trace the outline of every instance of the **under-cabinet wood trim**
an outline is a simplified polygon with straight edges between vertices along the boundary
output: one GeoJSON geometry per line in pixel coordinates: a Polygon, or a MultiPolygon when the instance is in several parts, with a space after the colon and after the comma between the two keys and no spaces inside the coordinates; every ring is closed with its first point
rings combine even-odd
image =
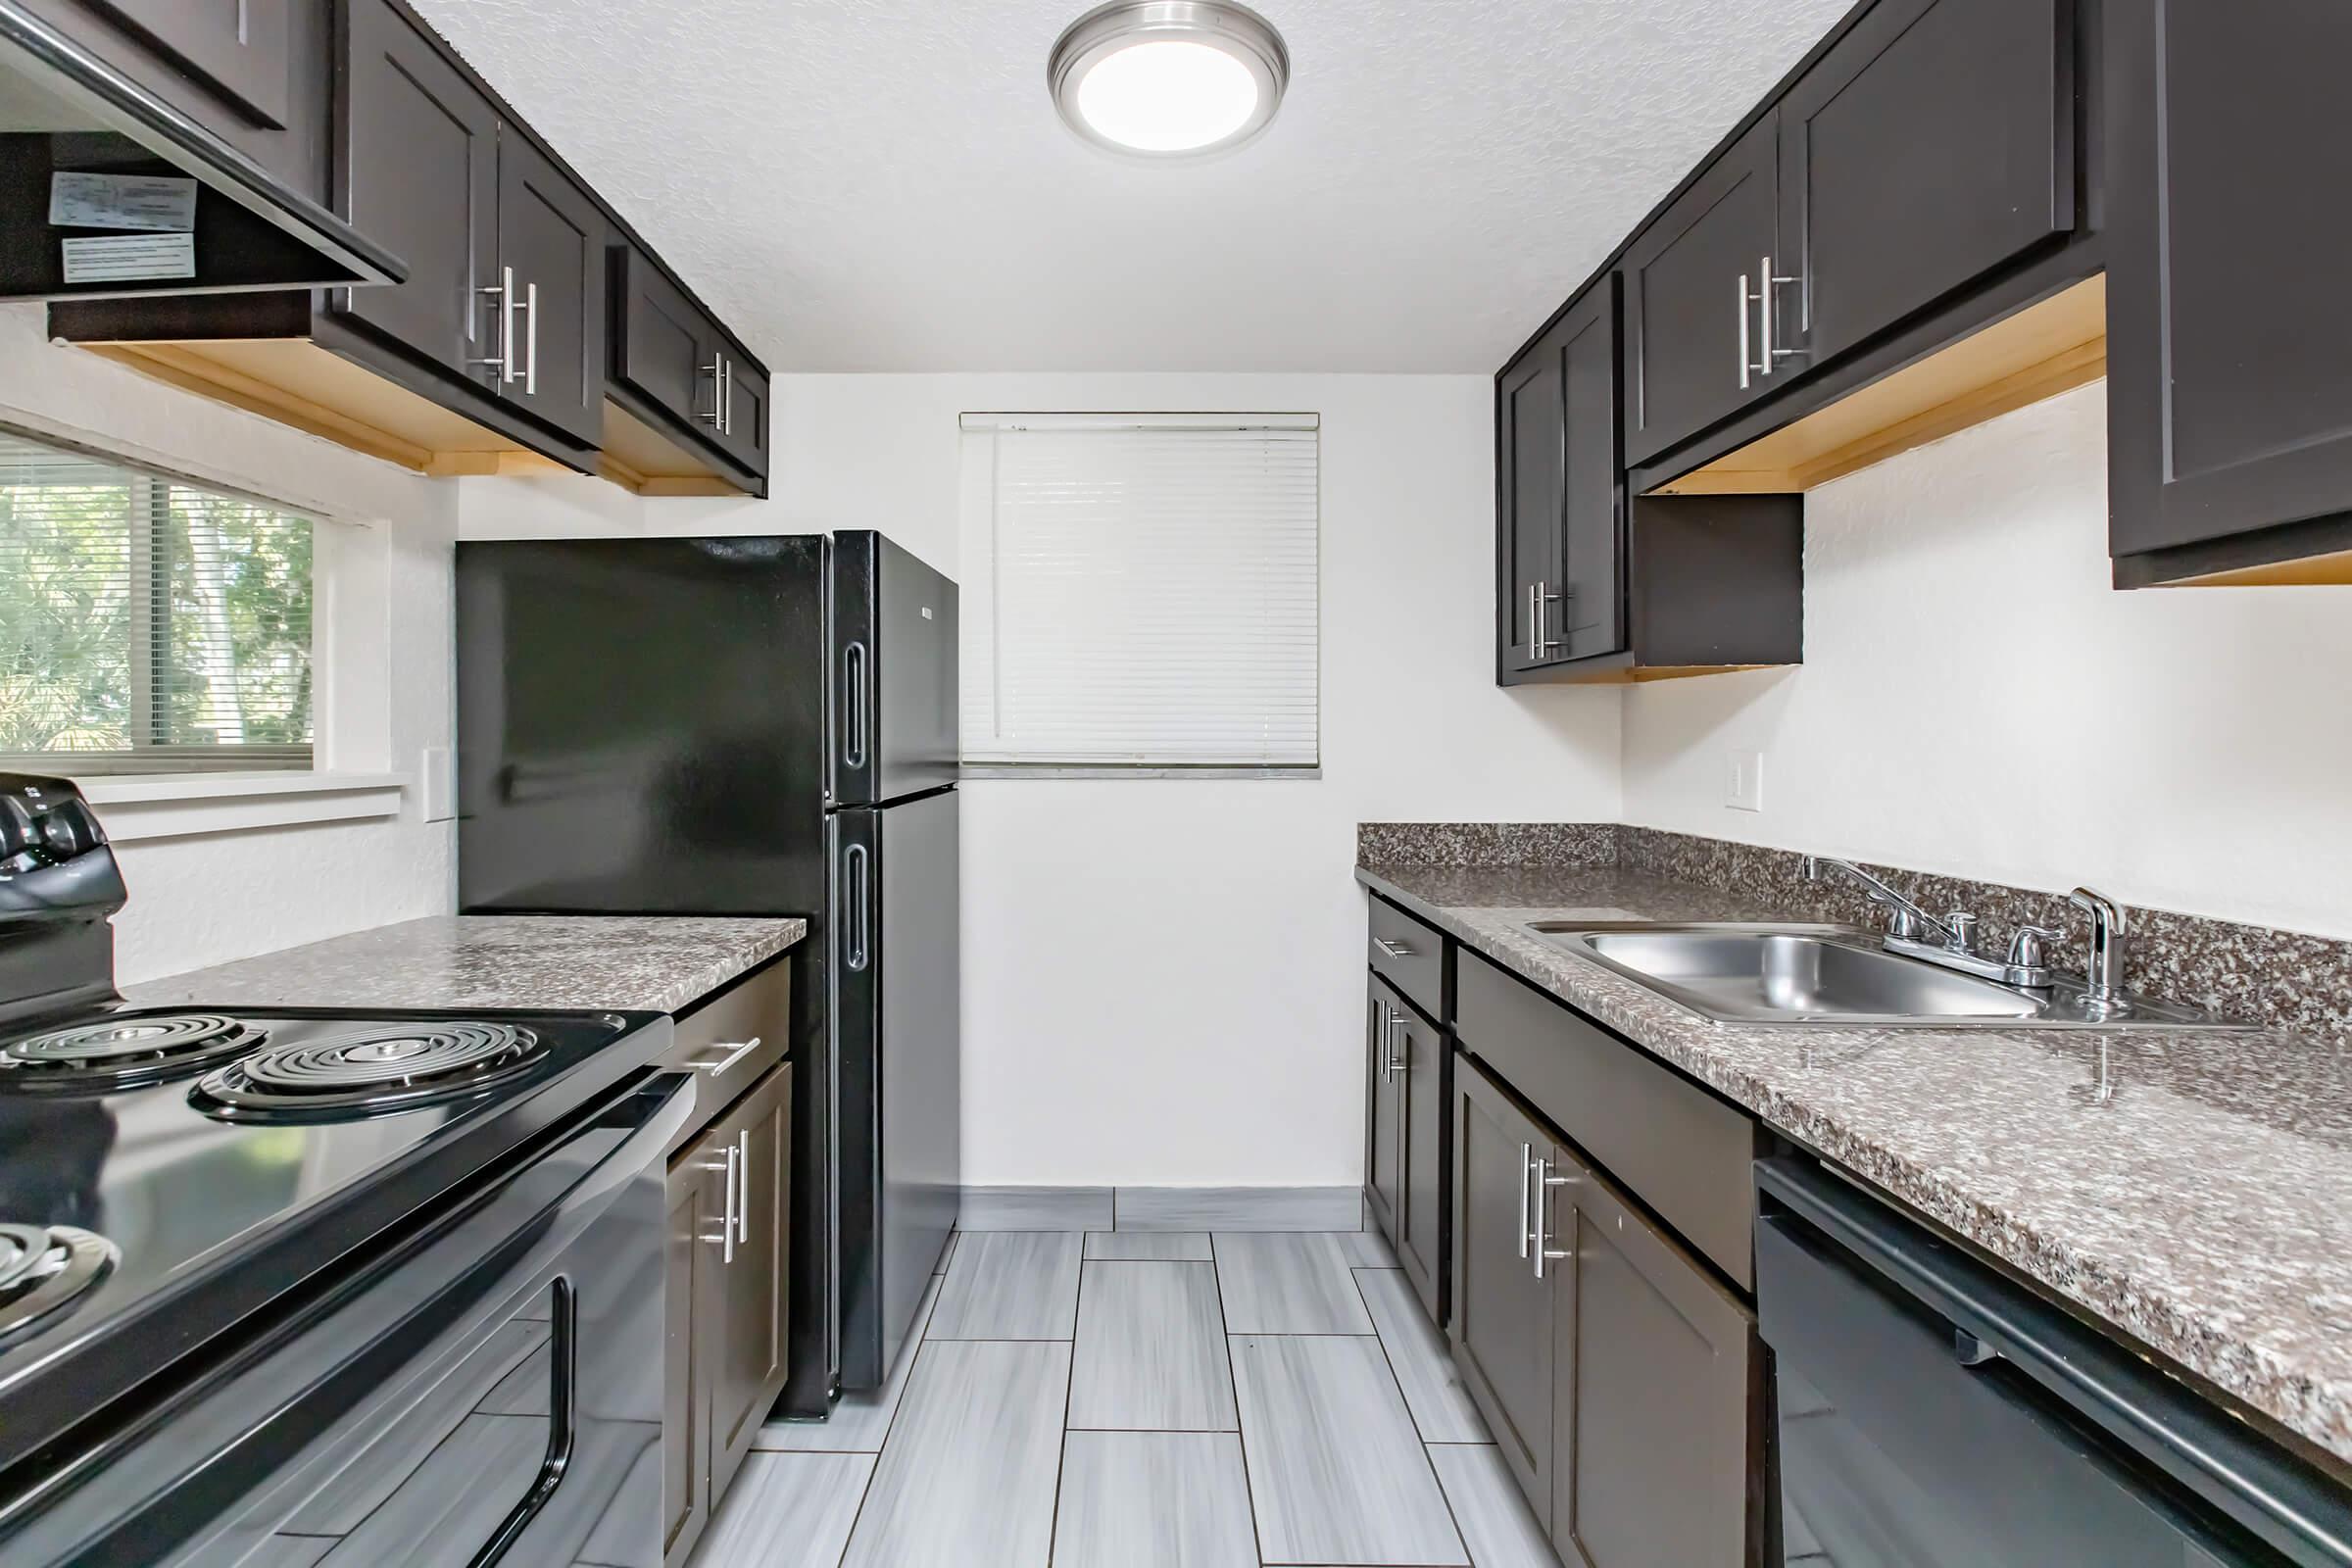
{"type": "Polygon", "coordinates": [[[2103,274],[2083,280],[1880,379],[1653,491],[1655,495],[1801,493],[1899,454],[2101,378],[2106,374],[2105,293],[2103,274]]]}
{"type": "Polygon", "coordinates": [[[257,415],[398,466],[426,473],[434,452],[362,420],[311,402],[215,362],[187,345],[169,343],[91,343],[83,348],[162,382],[257,415]]]}

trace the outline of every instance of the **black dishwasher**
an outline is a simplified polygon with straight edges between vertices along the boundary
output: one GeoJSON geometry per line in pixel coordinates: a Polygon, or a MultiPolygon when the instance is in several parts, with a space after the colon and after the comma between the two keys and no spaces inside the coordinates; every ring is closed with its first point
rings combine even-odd
{"type": "Polygon", "coordinates": [[[1774,1159],[1757,1163],[1756,1291],[1761,1334],[1775,1354],[1786,1563],[1794,1568],[2275,1568],[2285,1564],[2352,1568],[2352,1494],[2170,1377],[1825,1169],[1803,1160],[1774,1159]]]}

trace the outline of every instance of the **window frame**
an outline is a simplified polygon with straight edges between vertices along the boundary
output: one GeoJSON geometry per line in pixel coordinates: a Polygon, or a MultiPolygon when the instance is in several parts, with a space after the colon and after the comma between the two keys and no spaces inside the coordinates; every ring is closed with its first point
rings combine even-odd
{"type": "MultiPolygon", "coordinates": [[[[1321,414],[1309,411],[967,411],[958,417],[958,468],[962,468],[961,444],[972,433],[1017,431],[1152,429],[1274,430],[1311,433],[1315,446],[1313,618],[1315,636],[1311,678],[1315,720],[1312,761],[1250,762],[1227,760],[1189,762],[1162,758],[1132,761],[1047,760],[1029,761],[995,759],[976,761],[959,759],[959,777],[967,780],[1288,781],[1320,779],[1323,765],[1323,645],[1325,629],[1321,414]]],[[[971,543],[970,496],[961,494],[963,481],[959,479],[958,527],[959,554],[967,554],[971,543]]],[[[993,592],[996,568],[990,562],[988,586],[993,592]]]]}
{"type": "Polygon", "coordinates": [[[154,547],[157,529],[167,523],[172,487],[181,486],[301,518],[311,529],[311,601],[307,657],[311,682],[310,743],[301,745],[250,743],[202,745],[148,739],[122,751],[0,751],[0,770],[97,779],[318,774],[324,720],[325,594],[320,566],[322,535],[336,520],[312,507],[277,500],[249,487],[187,473],[16,419],[0,419],[0,435],[120,468],[132,480],[132,506],[140,518],[129,530],[133,645],[128,661],[130,727],[155,736],[167,640],[157,630],[170,627],[169,567],[154,547]]]}

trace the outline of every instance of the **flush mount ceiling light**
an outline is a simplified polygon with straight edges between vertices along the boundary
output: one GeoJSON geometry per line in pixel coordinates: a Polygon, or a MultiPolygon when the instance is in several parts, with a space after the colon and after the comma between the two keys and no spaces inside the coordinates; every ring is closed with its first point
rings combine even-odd
{"type": "Polygon", "coordinates": [[[1049,85],[1062,119],[1087,141],[1121,153],[1153,159],[1200,156],[1229,149],[1251,139],[1271,122],[1289,80],[1289,58],[1281,37],[1265,20],[1244,6],[1220,0],[1113,0],[1081,17],[1057,40],[1049,60],[1049,85]]]}

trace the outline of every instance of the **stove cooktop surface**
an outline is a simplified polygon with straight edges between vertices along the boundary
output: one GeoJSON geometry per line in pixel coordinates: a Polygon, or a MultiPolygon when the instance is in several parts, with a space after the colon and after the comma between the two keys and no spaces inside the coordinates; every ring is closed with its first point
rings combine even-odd
{"type": "MultiPolygon", "coordinates": [[[[646,1014],[416,1014],[123,1007],[93,1013],[0,1041],[0,1399],[16,1404],[35,1383],[53,1384],[83,1412],[371,1241],[652,1062],[667,1040],[646,1014]]],[[[22,1456],[11,1423],[0,1423],[0,1466],[22,1456]]]]}

